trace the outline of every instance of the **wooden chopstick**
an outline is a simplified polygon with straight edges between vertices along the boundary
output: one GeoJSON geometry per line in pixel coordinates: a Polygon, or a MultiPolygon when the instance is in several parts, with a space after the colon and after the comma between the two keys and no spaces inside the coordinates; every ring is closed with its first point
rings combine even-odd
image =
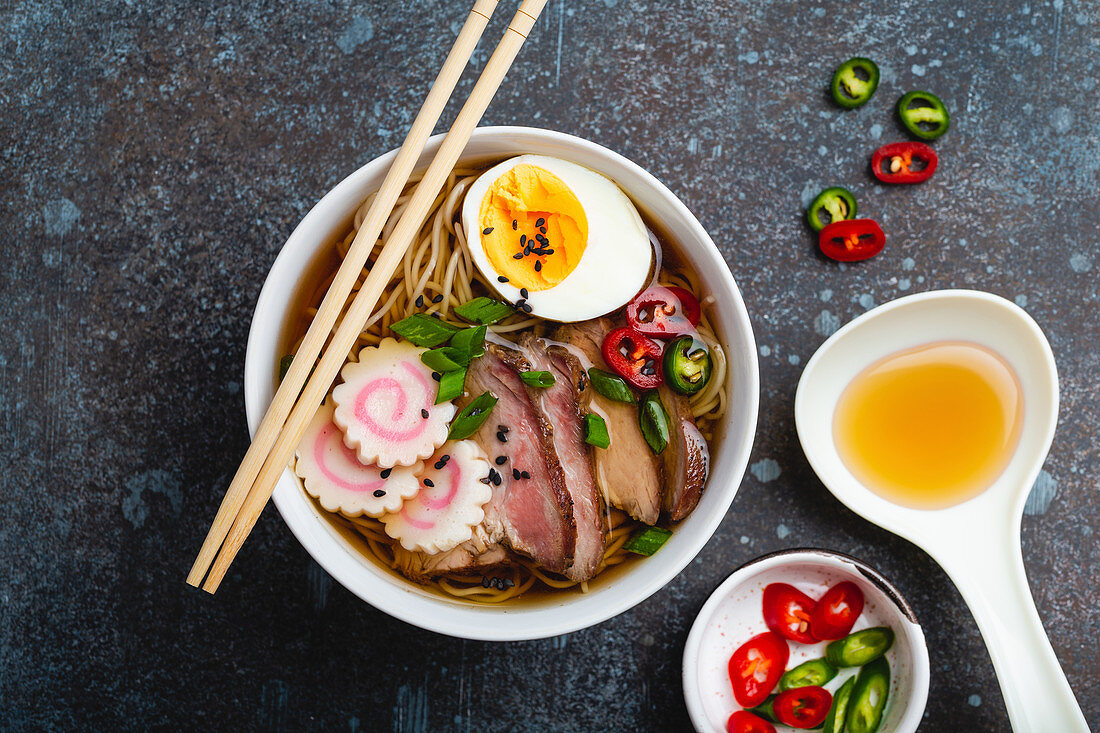
{"type": "Polygon", "coordinates": [[[441,189],[547,1],[543,0],[524,0],[483,71],[372,268],[294,407],[233,523],[203,587],[208,592],[215,592],[229,567],[262,512],[305,429],[337,375],[361,330],[377,304],[383,290],[423,224],[429,206],[441,189]]]}
{"type": "Polygon", "coordinates": [[[366,263],[388,218],[475,48],[499,0],[476,0],[470,12],[384,180],[352,244],[324,298],[273,399],[242,462],[229,487],[187,579],[191,586],[199,585],[215,557],[290,412],[337,319],[366,263]]]}

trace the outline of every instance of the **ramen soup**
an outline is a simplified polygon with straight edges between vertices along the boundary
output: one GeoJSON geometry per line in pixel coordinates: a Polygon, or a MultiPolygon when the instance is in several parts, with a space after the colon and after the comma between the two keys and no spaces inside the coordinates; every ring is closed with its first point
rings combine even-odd
{"type": "Polygon", "coordinates": [[[1009,462],[1018,444],[1021,430],[1023,403],[1019,382],[1014,371],[1000,355],[974,343],[951,341],[928,344],[887,356],[858,374],[841,395],[834,418],[835,441],[842,459],[852,473],[871,490],[896,503],[923,509],[937,509],[958,504],[981,493],[996,481],[1009,462]]]}
{"type": "MultiPolygon", "coordinates": [[[[612,180],[578,165],[551,157],[524,155],[483,168],[454,170],[363,330],[339,377],[297,448],[294,469],[304,488],[346,536],[353,531],[366,555],[392,571],[445,594],[480,602],[504,602],[531,590],[586,591],[594,578],[629,559],[656,553],[678,523],[694,509],[707,482],[710,443],[727,403],[727,360],[706,315],[712,299],[700,291],[695,277],[649,229],[634,205],[612,180]]],[[[285,350],[293,355],[371,203],[370,197],[359,207],[350,230],[312,277],[285,350]]],[[[383,244],[403,211],[415,182],[404,192],[380,237],[383,244]]]]}

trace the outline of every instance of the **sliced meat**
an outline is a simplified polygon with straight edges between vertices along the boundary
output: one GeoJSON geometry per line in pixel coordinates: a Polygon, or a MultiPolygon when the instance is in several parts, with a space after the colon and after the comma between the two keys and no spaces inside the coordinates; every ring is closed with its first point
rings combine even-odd
{"type": "Polygon", "coordinates": [[[461,544],[451,550],[433,555],[418,551],[406,551],[399,543],[394,545],[394,552],[397,569],[406,577],[416,582],[425,583],[434,578],[447,574],[468,575],[477,575],[510,564],[510,556],[506,549],[498,544],[492,544],[479,549],[473,540],[461,544]]]}
{"type": "MultiPolygon", "coordinates": [[[[647,445],[641,433],[635,406],[606,399],[589,386],[582,392],[581,409],[591,411],[602,416],[607,424],[611,442],[608,449],[593,449],[596,481],[610,504],[626,512],[639,521],[652,525],[658,521],[661,507],[661,487],[660,462],[647,445]]],[[[556,329],[550,337],[580,359],[584,366],[611,370],[600,355],[604,336],[618,325],[609,318],[601,318],[582,322],[565,324],[556,329]]]]}
{"type": "Polygon", "coordinates": [[[535,370],[553,373],[556,382],[549,388],[528,387],[528,392],[551,424],[553,446],[563,472],[565,488],[571,499],[576,538],[573,564],[565,572],[566,577],[583,582],[593,577],[603,556],[606,520],[594,475],[592,458],[584,439],[583,412],[579,406],[580,392],[587,382],[584,369],[579,360],[562,347],[550,347],[530,332],[521,337],[519,347],[535,370]]]}
{"type": "Polygon", "coordinates": [[[549,570],[562,573],[571,565],[575,548],[576,530],[572,517],[572,506],[564,484],[564,476],[553,446],[553,429],[542,412],[532,400],[518,372],[531,370],[531,365],[519,351],[494,343],[486,343],[486,354],[472,361],[466,379],[466,395],[458,401],[460,409],[486,390],[499,398],[487,420],[472,438],[483,448],[499,478],[499,483],[493,482],[493,497],[485,508],[485,525],[493,541],[505,543],[514,550],[530,557],[549,570]],[[507,460],[497,463],[502,456],[507,460]]]}
{"type": "Polygon", "coordinates": [[[663,507],[673,521],[678,521],[690,514],[699,501],[709,470],[709,452],[706,442],[697,427],[687,398],[674,392],[666,386],[661,386],[657,392],[671,420],[669,443],[662,455],[665,481],[663,507]]]}

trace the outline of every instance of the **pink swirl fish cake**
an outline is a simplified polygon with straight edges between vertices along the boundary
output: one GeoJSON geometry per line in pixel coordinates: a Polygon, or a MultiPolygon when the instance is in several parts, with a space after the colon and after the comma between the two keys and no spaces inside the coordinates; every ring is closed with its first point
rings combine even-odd
{"type": "Polygon", "coordinates": [[[415,496],[406,500],[398,512],[386,514],[381,518],[387,534],[400,542],[405,549],[411,551],[419,550],[431,554],[448,551],[473,537],[474,527],[484,520],[483,506],[491,499],[492,489],[480,480],[489,474],[489,462],[478,445],[470,440],[446,443],[426,464],[418,476],[421,487],[415,496]]]}
{"type": "Polygon", "coordinates": [[[316,498],[327,511],[353,516],[366,515],[377,518],[388,512],[398,511],[404,500],[416,494],[420,486],[416,474],[423,467],[420,462],[413,466],[386,469],[361,463],[356,453],[345,446],[341,432],[333,420],[333,407],[331,401],[322,406],[309,425],[296,451],[295,473],[303,480],[307,493],[316,498]]]}
{"type": "Polygon", "coordinates": [[[430,369],[419,360],[424,349],[387,337],[376,347],[366,347],[359,352],[357,363],[348,362],[341,371],[342,383],[333,390],[332,397],[335,407],[333,421],[343,431],[345,445],[356,451],[361,462],[381,467],[410,466],[429,456],[446,441],[449,423],[456,411],[452,403],[434,404],[437,388],[430,369]]]}

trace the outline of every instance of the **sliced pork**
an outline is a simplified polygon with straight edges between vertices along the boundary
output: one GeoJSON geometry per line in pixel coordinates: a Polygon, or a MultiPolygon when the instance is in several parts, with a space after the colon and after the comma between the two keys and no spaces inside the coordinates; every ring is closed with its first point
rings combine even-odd
{"type": "Polygon", "coordinates": [[[577,531],[573,564],[565,572],[566,576],[577,581],[585,581],[594,576],[603,555],[606,519],[594,475],[592,459],[584,434],[583,418],[586,411],[580,407],[580,392],[588,386],[585,371],[579,360],[562,347],[550,347],[542,340],[529,333],[520,338],[520,349],[535,370],[551,372],[556,382],[548,388],[528,387],[528,392],[551,424],[553,446],[564,475],[564,484],[572,504],[572,516],[577,531]]]}
{"type": "Polygon", "coordinates": [[[564,475],[553,444],[553,428],[529,394],[518,373],[532,369],[530,362],[517,350],[494,343],[486,343],[486,354],[472,361],[466,379],[466,395],[458,401],[460,409],[486,390],[499,399],[488,419],[472,438],[483,448],[490,460],[493,497],[485,507],[485,525],[492,541],[505,543],[514,550],[532,558],[548,570],[563,573],[572,565],[576,543],[576,527],[573,521],[572,503],[566,490],[564,475]]]}
{"type": "Polygon", "coordinates": [[[663,506],[673,521],[678,521],[689,515],[699,501],[709,470],[709,452],[706,442],[697,427],[687,398],[676,393],[665,385],[657,390],[661,400],[671,420],[669,442],[662,454],[665,483],[663,506]]]}
{"type": "Polygon", "coordinates": [[[434,578],[447,574],[470,575],[478,575],[510,564],[510,555],[500,544],[491,544],[479,550],[473,541],[467,541],[448,551],[435,554],[406,550],[398,544],[394,546],[394,555],[398,570],[406,577],[417,582],[425,583],[434,578]]]}
{"type": "MultiPolygon", "coordinates": [[[[593,450],[596,482],[610,504],[626,512],[636,519],[650,525],[656,524],[661,510],[661,485],[660,462],[650,449],[642,436],[638,422],[637,409],[634,405],[608,400],[589,386],[580,393],[582,408],[599,414],[606,421],[611,442],[609,448],[593,450]]],[[[610,369],[603,359],[601,349],[604,337],[617,326],[610,318],[602,318],[583,322],[564,324],[555,330],[550,338],[560,343],[586,367],[594,366],[606,370],[610,369]]]]}

